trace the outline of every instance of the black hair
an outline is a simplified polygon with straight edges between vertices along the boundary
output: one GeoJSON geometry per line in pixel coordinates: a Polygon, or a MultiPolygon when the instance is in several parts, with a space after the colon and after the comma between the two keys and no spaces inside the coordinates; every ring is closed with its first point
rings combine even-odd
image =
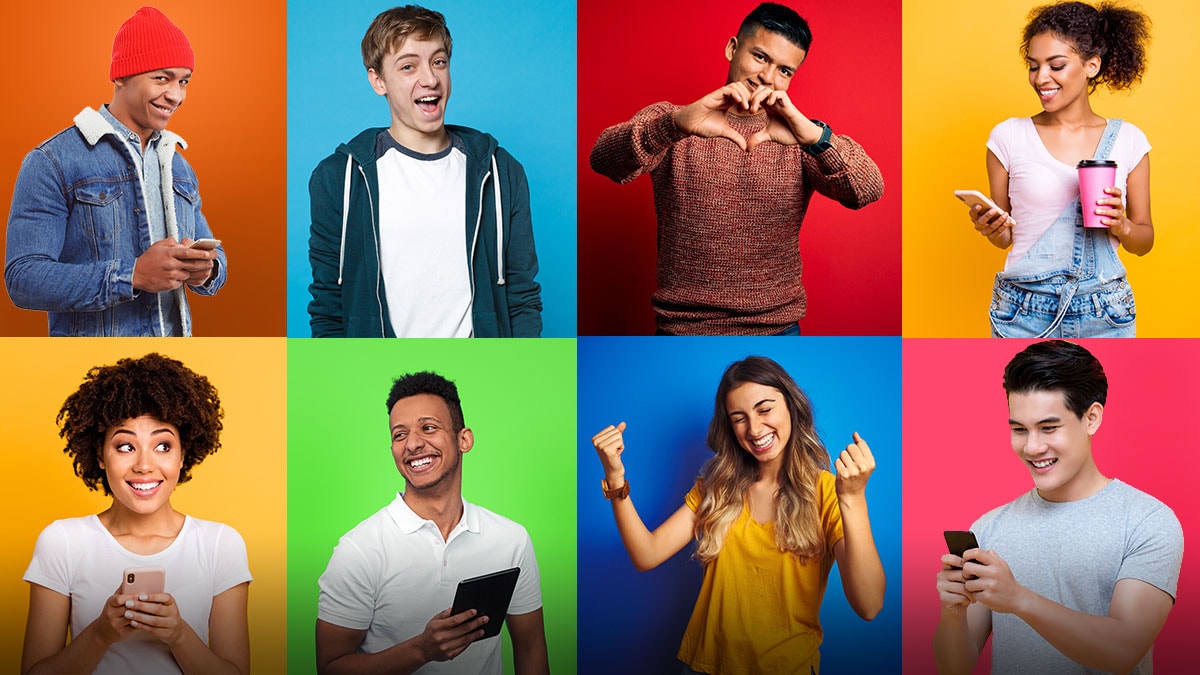
{"type": "Polygon", "coordinates": [[[739,41],[747,37],[760,27],[783,36],[790,42],[808,53],[812,42],[812,34],[808,24],[794,9],[776,3],[766,2],[759,5],[744,19],[737,33],[739,41]]]}
{"type": "Polygon", "coordinates": [[[189,369],[179,361],[156,353],[151,353],[139,358],[122,358],[114,365],[92,367],[79,388],[67,398],[57,415],[61,436],[66,442],[63,452],[72,457],[75,472],[92,491],[102,488],[105,495],[112,494],[105,471],[100,467],[107,430],[123,422],[145,415],[173,425],[178,429],[183,461],[177,483],[181,484],[189,481],[191,469],[220,448],[223,411],[217,391],[207,378],[189,369]]]}
{"type": "Polygon", "coordinates": [[[1071,1],[1038,7],[1032,11],[1023,33],[1021,52],[1023,57],[1028,57],[1029,43],[1033,37],[1048,32],[1072,45],[1084,61],[1096,56],[1101,58],[1101,68],[1089,83],[1089,92],[1102,85],[1113,91],[1132,89],[1140,81],[1147,67],[1151,21],[1146,14],[1107,0],[1094,7],[1084,2],[1071,1]]]}
{"type": "Polygon", "coordinates": [[[396,402],[401,399],[420,394],[429,394],[437,396],[444,400],[450,412],[452,431],[456,434],[466,426],[457,387],[455,383],[436,373],[425,371],[403,375],[394,381],[387,400],[387,408],[389,415],[396,402]]]}
{"type": "Polygon", "coordinates": [[[1108,382],[1101,363],[1086,349],[1076,344],[1061,340],[1050,340],[1032,344],[1012,358],[1005,368],[1003,384],[1007,394],[1021,394],[1038,391],[1061,391],[1067,408],[1080,419],[1093,403],[1106,404],[1108,382]]]}

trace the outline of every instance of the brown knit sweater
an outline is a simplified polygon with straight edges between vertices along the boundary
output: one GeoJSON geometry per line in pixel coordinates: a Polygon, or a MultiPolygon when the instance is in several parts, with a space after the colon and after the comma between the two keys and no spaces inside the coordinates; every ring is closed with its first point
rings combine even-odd
{"type": "MultiPolygon", "coordinates": [[[[845,135],[834,135],[831,149],[814,158],[799,146],[765,142],[748,154],[728,139],[695,137],[677,130],[671,114],[680,107],[662,101],[640,111],[630,121],[610,127],[599,136],[589,158],[593,170],[623,184],[648,171],[652,175],[658,227],[657,289],[652,298],[659,329],[674,334],[766,335],[780,332],[803,317],[807,308],[797,236],[813,190],[856,210],[880,198],[883,188],[881,173],[860,145],[845,135]]],[[[726,122],[746,138],[766,126],[766,113],[744,118],[729,113],[726,122]]]]}

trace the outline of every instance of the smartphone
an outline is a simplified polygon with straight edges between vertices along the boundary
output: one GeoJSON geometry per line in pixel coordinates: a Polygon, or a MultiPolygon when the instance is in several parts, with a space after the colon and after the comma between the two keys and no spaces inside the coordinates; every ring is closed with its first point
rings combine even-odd
{"type": "Polygon", "coordinates": [[[1008,214],[985,195],[977,190],[955,190],[954,195],[972,209],[976,206],[982,206],[981,213],[990,209],[994,209],[1009,216],[1006,223],[1010,226],[1015,225],[1015,221],[1008,214]]]}
{"type": "Polygon", "coordinates": [[[202,238],[192,242],[188,247],[201,250],[213,250],[221,244],[221,240],[210,238],[202,238]]]}
{"type": "Polygon", "coordinates": [[[980,548],[974,533],[970,531],[944,531],[944,536],[950,553],[958,556],[961,558],[966,551],[975,548],[980,548]]]}
{"type": "Polygon", "coordinates": [[[464,580],[459,583],[450,615],[458,614],[469,609],[475,609],[481,615],[486,614],[490,620],[481,627],[484,633],[480,639],[494,637],[500,633],[519,574],[519,567],[504,570],[464,580]]]}
{"type": "Polygon", "coordinates": [[[126,568],[123,573],[123,579],[118,595],[130,595],[163,593],[165,588],[165,569],[161,567],[137,567],[135,568],[126,568]]]}

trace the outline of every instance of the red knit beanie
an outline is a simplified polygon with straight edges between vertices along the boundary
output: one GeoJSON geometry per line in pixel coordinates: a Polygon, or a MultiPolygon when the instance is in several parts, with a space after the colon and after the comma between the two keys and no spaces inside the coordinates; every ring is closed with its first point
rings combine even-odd
{"type": "Polygon", "coordinates": [[[120,27],[114,39],[110,72],[110,80],[165,68],[179,67],[194,69],[194,53],[185,34],[160,11],[152,7],[142,7],[120,27]]]}

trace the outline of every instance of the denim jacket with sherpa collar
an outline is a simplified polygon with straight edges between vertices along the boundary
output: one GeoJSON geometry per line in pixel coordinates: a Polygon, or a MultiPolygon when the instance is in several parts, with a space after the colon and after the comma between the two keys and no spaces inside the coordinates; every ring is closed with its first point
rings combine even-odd
{"type": "MultiPolygon", "coordinates": [[[[20,170],[9,215],[4,276],[9,295],[18,307],[49,312],[49,335],[88,336],[153,336],[191,334],[190,314],[183,288],[156,294],[133,289],[134,261],[153,244],[145,203],[145,188],[131,150],[99,112],[87,107],[74,118],[75,124],[28,152],[20,170]],[[165,293],[174,293],[179,316],[164,316],[165,293]]],[[[174,199],[164,199],[166,233],[177,240],[214,237],[203,215],[194,171],[176,149],[187,144],[175,133],[163,130],[158,147],[164,193],[170,191],[174,199]]],[[[205,285],[189,287],[201,295],[214,295],[226,281],[227,265],[223,248],[217,247],[216,274],[205,285]]]]}

